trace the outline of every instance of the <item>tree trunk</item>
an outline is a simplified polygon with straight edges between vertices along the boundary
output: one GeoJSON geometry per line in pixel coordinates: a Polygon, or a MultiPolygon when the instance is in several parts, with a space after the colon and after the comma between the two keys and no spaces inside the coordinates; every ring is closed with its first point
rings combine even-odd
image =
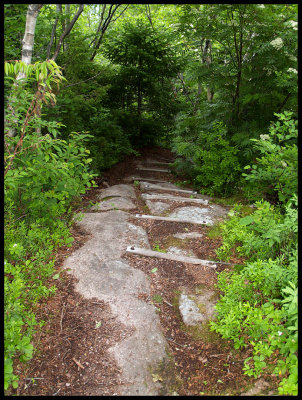
{"type": "MultiPolygon", "coordinates": [[[[25,34],[22,43],[22,56],[21,61],[28,65],[31,63],[32,54],[34,43],[34,37],[37,17],[41,8],[42,8],[43,4],[29,4],[26,19],[25,34]]],[[[26,77],[26,73],[20,71],[16,78],[16,81],[12,90],[13,92],[15,87],[18,85],[18,81],[26,77]]],[[[14,109],[13,102],[11,96],[8,100],[8,108],[14,117],[14,109]]],[[[16,128],[12,126],[7,133],[8,137],[12,137],[16,136],[16,128]]],[[[15,126],[17,123],[17,121],[14,121],[15,126]]]]}
{"type": "MultiPolygon", "coordinates": [[[[66,4],[65,6],[66,22],[68,26],[70,23],[70,4],[66,4]]],[[[65,43],[65,51],[68,51],[69,47],[69,40],[70,39],[66,38],[65,43]]]]}
{"type": "MultiPolygon", "coordinates": [[[[207,38],[203,52],[203,63],[206,63],[208,67],[209,69],[212,63],[212,59],[211,50],[212,48],[211,41],[208,39],[207,38]]],[[[214,96],[214,92],[210,86],[211,85],[208,85],[207,90],[207,98],[210,103],[212,101],[214,96]]]]}
{"type": "MultiPolygon", "coordinates": [[[[24,37],[22,43],[23,44],[22,49],[22,61],[28,65],[31,63],[32,54],[34,42],[34,37],[37,17],[41,8],[42,8],[43,4],[30,4],[28,8],[26,20],[26,24],[24,37]]],[[[20,73],[16,79],[21,79],[20,73]]],[[[26,76],[23,74],[22,78],[26,76]]]]}
{"type": "MultiPolygon", "coordinates": [[[[240,28],[239,26],[240,31],[239,40],[237,40],[237,34],[236,29],[233,25],[234,35],[234,43],[236,52],[237,66],[237,75],[235,93],[233,97],[233,122],[234,120],[238,123],[240,116],[240,104],[239,100],[240,96],[240,88],[242,80],[242,73],[243,51],[243,24],[242,13],[240,16],[240,28]]],[[[234,19],[233,13],[232,15],[232,19],[234,19]]]]}

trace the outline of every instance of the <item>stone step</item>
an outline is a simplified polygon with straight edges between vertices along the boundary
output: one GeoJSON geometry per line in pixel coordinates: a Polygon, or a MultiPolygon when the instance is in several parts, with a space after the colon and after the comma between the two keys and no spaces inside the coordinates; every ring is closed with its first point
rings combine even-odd
{"type": "Polygon", "coordinates": [[[182,189],[174,187],[174,185],[169,186],[167,183],[166,186],[153,184],[147,183],[143,181],[141,181],[140,185],[142,189],[149,190],[161,190],[172,191],[182,193],[186,193],[194,195],[198,193],[195,191],[184,189],[182,189]]]}
{"type": "Polygon", "coordinates": [[[173,162],[176,160],[174,159],[162,157],[156,157],[158,158],[154,161],[159,161],[160,160],[172,163],[173,162]]]}
{"type": "Polygon", "coordinates": [[[148,159],[144,161],[149,164],[157,164],[164,165],[168,165],[172,164],[170,162],[160,161],[152,160],[148,159]]]}
{"type": "Polygon", "coordinates": [[[216,269],[217,267],[214,261],[204,260],[193,257],[183,256],[174,254],[155,251],[143,248],[141,248],[133,246],[128,246],[126,252],[130,254],[132,254],[144,256],[157,258],[170,260],[172,261],[176,261],[193,264],[198,265],[202,265],[211,268],[216,269]]]}
{"type": "Polygon", "coordinates": [[[147,178],[132,176],[125,178],[125,181],[129,182],[136,181],[143,181],[159,183],[166,183],[166,184],[170,183],[170,182],[163,180],[155,179],[151,178],[147,178]]]}
{"type": "Polygon", "coordinates": [[[209,225],[209,223],[203,220],[193,220],[167,217],[157,216],[141,214],[135,214],[136,219],[137,218],[150,219],[165,221],[170,222],[176,222],[187,223],[203,225],[209,225]]]}
{"type": "MultiPolygon", "coordinates": [[[[192,198],[188,198],[177,196],[168,195],[156,194],[144,194],[143,192],[142,197],[143,199],[154,200],[168,200],[182,202],[191,202],[206,205],[208,205],[208,200],[192,198]]],[[[171,189],[166,189],[169,190],[171,189]]]]}
{"type": "Polygon", "coordinates": [[[138,165],[137,168],[137,169],[142,171],[159,172],[170,173],[171,171],[172,170],[164,169],[150,168],[138,165]]]}

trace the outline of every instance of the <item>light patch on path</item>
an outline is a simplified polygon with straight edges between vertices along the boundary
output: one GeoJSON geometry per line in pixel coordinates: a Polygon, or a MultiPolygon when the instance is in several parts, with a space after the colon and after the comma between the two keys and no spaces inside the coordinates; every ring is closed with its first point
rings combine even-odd
{"type": "Polygon", "coordinates": [[[107,199],[95,205],[91,208],[91,210],[98,211],[106,211],[114,209],[121,209],[128,210],[135,209],[136,205],[134,204],[130,198],[124,197],[112,197],[114,198],[107,199]]]}
{"type": "Polygon", "coordinates": [[[129,242],[134,243],[139,246],[150,247],[146,233],[142,228],[132,224],[127,221],[129,214],[122,211],[110,211],[101,213],[87,213],[82,220],[76,223],[82,228],[92,234],[92,238],[65,260],[64,267],[69,269],[79,279],[76,288],[86,299],[95,297],[109,303],[111,310],[124,325],[136,329],[132,335],[113,346],[109,351],[115,358],[121,370],[121,378],[127,383],[119,388],[120,395],[158,395],[159,391],[162,386],[160,382],[153,381],[150,369],[167,358],[166,351],[168,345],[162,333],[159,319],[154,306],[142,301],[137,298],[139,293],[150,294],[150,285],[148,277],[141,271],[130,266],[121,258],[129,242]]]}
{"type": "Polygon", "coordinates": [[[170,215],[169,213],[169,217],[173,218],[177,218],[186,220],[190,219],[192,221],[201,221],[206,224],[213,225],[213,216],[212,218],[210,211],[209,213],[209,208],[203,208],[191,206],[191,207],[187,206],[189,207],[182,207],[175,209],[170,215]]]}
{"type": "Polygon", "coordinates": [[[171,205],[163,202],[157,201],[153,202],[155,201],[146,200],[145,202],[148,207],[152,213],[156,215],[156,214],[160,214],[164,211],[168,209],[170,206],[171,205]]]}
{"type": "Polygon", "coordinates": [[[117,197],[128,197],[132,199],[136,199],[135,191],[132,185],[124,184],[117,184],[119,185],[114,185],[110,187],[105,189],[101,189],[99,195],[98,193],[98,198],[101,199],[108,197],[114,196],[117,197]]]}

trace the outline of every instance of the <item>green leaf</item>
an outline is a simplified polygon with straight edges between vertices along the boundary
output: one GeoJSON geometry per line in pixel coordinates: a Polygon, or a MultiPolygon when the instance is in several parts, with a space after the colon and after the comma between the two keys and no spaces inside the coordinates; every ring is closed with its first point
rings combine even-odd
{"type": "Polygon", "coordinates": [[[159,269],[156,267],[152,269],[151,272],[152,273],[154,273],[159,269]]]}
{"type": "Polygon", "coordinates": [[[250,224],[254,222],[254,218],[250,215],[249,215],[245,217],[240,219],[239,222],[239,224],[245,226],[250,224]]]}
{"type": "Polygon", "coordinates": [[[12,385],[14,389],[18,388],[18,381],[14,381],[13,380],[12,385]]]}

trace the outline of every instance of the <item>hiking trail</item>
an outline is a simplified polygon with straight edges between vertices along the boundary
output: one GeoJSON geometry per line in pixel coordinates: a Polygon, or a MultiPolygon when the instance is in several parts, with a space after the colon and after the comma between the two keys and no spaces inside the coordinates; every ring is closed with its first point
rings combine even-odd
{"type": "Polygon", "coordinates": [[[45,363],[49,369],[40,374],[39,381],[26,384],[24,394],[80,395],[164,395],[237,394],[241,395],[254,394],[269,390],[267,382],[244,376],[242,372],[244,357],[243,352],[232,353],[232,347],[217,334],[208,331],[207,320],[215,318],[215,305],[219,297],[215,285],[218,273],[230,265],[215,260],[215,250],[219,245],[219,240],[207,238],[207,233],[215,223],[226,218],[229,207],[216,204],[213,198],[199,194],[184,185],[180,185],[171,171],[172,157],[161,157],[160,151],[148,156],[143,156],[130,162],[127,176],[127,162],[120,177],[118,166],[113,179],[109,178],[112,171],[108,171],[109,180],[93,191],[93,202],[83,208],[81,213],[75,215],[75,232],[86,233],[86,240],[68,252],[61,266],[75,282],[74,290],[68,289],[59,300],[61,304],[53,328],[62,344],[54,342],[52,351],[50,344],[55,336],[45,337],[45,354],[32,361],[31,376],[39,364],[45,363]]]}

